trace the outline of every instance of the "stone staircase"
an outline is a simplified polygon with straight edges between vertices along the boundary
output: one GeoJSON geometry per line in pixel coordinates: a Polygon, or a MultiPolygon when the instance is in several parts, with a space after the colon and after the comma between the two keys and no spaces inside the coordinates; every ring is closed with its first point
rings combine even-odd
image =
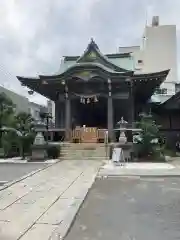
{"type": "Polygon", "coordinates": [[[106,148],[104,142],[103,144],[99,143],[63,143],[61,146],[61,159],[64,160],[105,160],[107,159],[106,148]]]}

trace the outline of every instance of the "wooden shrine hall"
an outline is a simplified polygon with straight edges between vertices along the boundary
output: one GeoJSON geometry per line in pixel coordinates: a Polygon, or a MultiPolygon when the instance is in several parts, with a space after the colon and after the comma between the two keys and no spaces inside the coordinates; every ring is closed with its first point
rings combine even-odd
{"type": "Polygon", "coordinates": [[[155,90],[166,78],[169,70],[158,72],[142,74],[137,74],[134,72],[131,53],[119,53],[103,55],[94,40],[92,39],[87,48],[81,56],[65,56],[60,68],[59,72],[53,75],[40,75],[34,78],[21,77],[17,77],[23,86],[25,86],[55,102],[55,121],[56,129],[64,133],[65,141],[95,142],[103,141],[106,133],[108,132],[108,137],[110,142],[115,141],[116,124],[122,117],[131,125],[138,119],[139,113],[145,110],[148,106],[148,102],[155,90]]]}

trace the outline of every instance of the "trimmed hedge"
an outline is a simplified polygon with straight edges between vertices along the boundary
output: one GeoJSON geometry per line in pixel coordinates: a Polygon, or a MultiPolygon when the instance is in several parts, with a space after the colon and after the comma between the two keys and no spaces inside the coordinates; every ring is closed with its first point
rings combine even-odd
{"type": "Polygon", "coordinates": [[[60,157],[60,146],[59,144],[47,143],[49,144],[39,145],[34,145],[30,148],[33,149],[45,149],[47,152],[48,159],[56,159],[60,157]]]}
{"type": "Polygon", "coordinates": [[[48,158],[52,159],[56,159],[60,157],[60,145],[50,144],[48,144],[47,149],[48,158]]]}

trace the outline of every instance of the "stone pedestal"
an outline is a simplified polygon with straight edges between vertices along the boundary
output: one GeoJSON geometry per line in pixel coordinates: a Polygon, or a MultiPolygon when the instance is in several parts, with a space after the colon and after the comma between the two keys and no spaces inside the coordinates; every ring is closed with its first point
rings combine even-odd
{"type": "Polygon", "coordinates": [[[42,160],[40,161],[45,160],[47,159],[47,151],[44,149],[35,147],[35,148],[32,149],[32,153],[31,160],[42,160]]]}
{"type": "Polygon", "coordinates": [[[33,161],[42,160],[40,161],[47,159],[47,150],[46,150],[47,148],[46,143],[44,139],[44,137],[42,133],[37,133],[36,137],[35,138],[34,143],[32,147],[32,151],[31,160],[33,161]]]}
{"type": "Polygon", "coordinates": [[[127,138],[123,130],[122,132],[121,130],[119,138],[119,143],[121,144],[125,144],[127,142],[127,138]]]}

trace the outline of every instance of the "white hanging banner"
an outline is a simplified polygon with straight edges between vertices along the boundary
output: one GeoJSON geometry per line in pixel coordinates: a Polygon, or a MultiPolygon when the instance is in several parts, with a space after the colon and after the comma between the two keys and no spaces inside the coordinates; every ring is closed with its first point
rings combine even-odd
{"type": "Polygon", "coordinates": [[[116,162],[116,163],[120,162],[124,162],[124,156],[122,148],[114,148],[112,156],[112,162],[116,162]]]}

